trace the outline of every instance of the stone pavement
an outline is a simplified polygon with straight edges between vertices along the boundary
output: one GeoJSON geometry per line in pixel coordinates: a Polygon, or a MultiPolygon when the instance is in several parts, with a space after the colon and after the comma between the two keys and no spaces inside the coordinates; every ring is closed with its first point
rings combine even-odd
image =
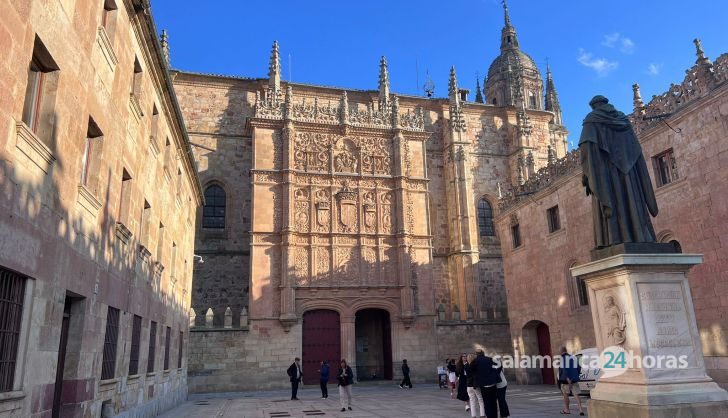
{"type": "MultiPolygon", "coordinates": [[[[471,416],[464,409],[464,404],[460,401],[449,399],[449,391],[428,384],[416,386],[412,389],[401,389],[394,385],[374,385],[356,384],[353,389],[353,411],[340,412],[338,390],[335,385],[329,385],[329,400],[320,399],[320,389],[311,385],[299,390],[299,401],[290,401],[290,391],[280,391],[190,395],[188,401],[176,408],[160,416],[164,418],[216,418],[221,417],[252,418],[303,417],[317,416],[340,417],[458,417],[465,418],[471,416]]],[[[558,417],[562,404],[560,393],[555,386],[529,386],[509,385],[508,400],[511,416],[515,418],[558,417]]],[[[572,401],[572,416],[579,416],[574,406],[572,401]]],[[[586,399],[582,398],[586,407],[586,399]]]]}

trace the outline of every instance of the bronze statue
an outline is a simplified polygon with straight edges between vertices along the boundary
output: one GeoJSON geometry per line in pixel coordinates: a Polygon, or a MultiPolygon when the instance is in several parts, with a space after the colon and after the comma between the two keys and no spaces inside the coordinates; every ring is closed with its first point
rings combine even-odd
{"type": "Polygon", "coordinates": [[[658,215],[658,207],[647,167],[640,145],[630,122],[625,114],[617,110],[609,103],[606,97],[597,95],[589,103],[593,110],[585,117],[579,144],[583,174],[582,182],[586,189],[586,194],[592,196],[592,210],[596,250],[624,243],[655,243],[656,239],[650,216],[658,215]]]}

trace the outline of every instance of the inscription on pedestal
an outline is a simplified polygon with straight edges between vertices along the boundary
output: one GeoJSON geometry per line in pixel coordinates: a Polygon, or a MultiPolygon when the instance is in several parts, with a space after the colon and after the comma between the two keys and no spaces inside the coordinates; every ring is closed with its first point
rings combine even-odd
{"type": "Polygon", "coordinates": [[[689,322],[686,310],[685,296],[680,283],[638,283],[637,287],[647,343],[647,353],[654,356],[661,355],[672,355],[676,356],[687,355],[689,367],[695,366],[693,341],[690,331],[689,322]]]}

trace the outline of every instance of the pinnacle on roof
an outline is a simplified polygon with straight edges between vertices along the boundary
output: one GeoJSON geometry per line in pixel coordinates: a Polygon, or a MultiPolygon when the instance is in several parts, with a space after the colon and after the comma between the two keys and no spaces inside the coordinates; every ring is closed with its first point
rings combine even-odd
{"type": "Polygon", "coordinates": [[[380,102],[386,102],[389,100],[390,88],[389,78],[386,57],[382,56],[380,61],[379,70],[379,98],[380,102]]]}
{"type": "Polygon", "coordinates": [[[270,60],[269,65],[269,88],[275,91],[281,90],[280,89],[281,73],[281,69],[279,51],[278,42],[274,41],[272,48],[270,60]]]}
{"type": "Polygon", "coordinates": [[[484,98],[482,94],[481,88],[479,80],[479,76],[476,76],[476,89],[475,102],[478,103],[484,103],[484,98]]]}
{"type": "Polygon", "coordinates": [[[451,65],[450,74],[448,88],[448,93],[451,101],[458,102],[458,89],[456,76],[455,67],[451,65]]]}

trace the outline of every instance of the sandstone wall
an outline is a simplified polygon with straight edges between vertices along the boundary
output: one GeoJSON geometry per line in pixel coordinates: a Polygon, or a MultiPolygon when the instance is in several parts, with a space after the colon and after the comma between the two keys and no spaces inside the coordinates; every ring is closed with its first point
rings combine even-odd
{"type": "Polygon", "coordinates": [[[0,242],[0,267],[27,276],[15,384],[11,392],[2,393],[0,416],[39,417],[51,414],[66,296],[72,298],[69,335],[63,379],[61,416],[153,416],[186,398],[186,360],[189,300],[192,275],[195,209],[201,202],[199,183],[188,153],[188,143],[166,80],[166,65],[156,45],[151,20],[138,1],[119,0],[102,24],[103,1],[78,0],[74,1],[0,1],[0,49],[5,53],[0,69],[0,242]],[[30,64],[35,50],[47,66],[40,106],[38,125],[23,117],[30,64]],[[108,307],[120,309],[114,377],[101,380],[108,307]],[[138,372],[129,377],[133,315],[142,317],[138,372]],[[91,117],[103,135],[94,139],[86,180],[81,177],[87,136],[99,134],[89,129],[91,117]],[[147,372],[150,321],[158,322],[154,369],[147,372]],[[170,328],[169,366],[163,371],[166,326],[170,328]],[[122,170],[131,178],[122,186],[122,170]],[[134,76],[136,57],[141,72],[134,76]],[[177,368],[180,348],[183,360],[177,368]]]}

